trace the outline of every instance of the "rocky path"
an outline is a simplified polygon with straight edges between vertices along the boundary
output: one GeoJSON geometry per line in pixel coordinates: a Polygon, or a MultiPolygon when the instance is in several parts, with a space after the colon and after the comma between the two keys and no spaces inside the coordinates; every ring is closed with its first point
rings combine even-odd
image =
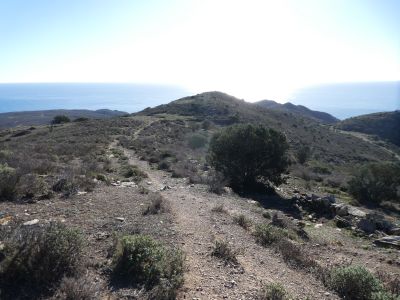
{"type": "Polygon", "coordinates": [[[255,243],[254,238],[248,231],[233,223],[232,216],[239,213],[244,214],[255,223],[259,223],[263,221],[260,213],[253,202],[233,195],[218,196],[207,192],[206,186],[198,185],[188,185],[185,180],[172,178],[166,172],[152,169],[147,162],[139,160],[133,151],[124,149],[125,155],[129,157],[130,163],[137,165],[148,174],[147,186],[154,191],[160,191],[169,204],[174,220],[174,228],[182,241],[182,248],[186,254],[187,269],[184,286],[180,295],[180,299],[255,299],[259,291],[265,283],[273,282],[283,284],[288,292],[297,299],[336,299],[336,296],[327,291],[323,285],[311,275],[299,270],[294,270],[288,267],[285,263],[272,249],[264,248],[255,243]],[[227,266],[221,261],[210,255],[216,239],[229,242],[232,249],[238,251],[239,266],[227,266]],[[227,212],[223,213],[213,212],[211,208],[222,204],[227,212]]]}

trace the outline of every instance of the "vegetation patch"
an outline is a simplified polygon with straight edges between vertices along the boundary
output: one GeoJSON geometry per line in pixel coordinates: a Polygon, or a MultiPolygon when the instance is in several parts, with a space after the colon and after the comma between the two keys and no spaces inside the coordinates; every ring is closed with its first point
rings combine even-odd
{"type": "Polygon", "coordinates": [[[129,235],[118,238],[115,248],[114,258],[113,277],[134,286],[143,286],[152,292],[152,299],[175,299],[177,289],[183,284],[184,262],[184,256],[182,252],[176,249],[168,249],[148,236],[140,235],[129,235]]]}
{"type": "Polygon", "coordinates": [[[73,276],[78,272],[83,248],[83,240],[81,234],[76,230],[68,228],[64,225],[59,223],[51,223],[42,227],[18,228],[14,231],[6,234],[3,242],[4,246],[1,252],[2,259],[0,262],[0,287],[2,298],[7,299],[23,298],[48,292],[57,285],[64,276],[73,276]]]}
{"type": "Polygon", "coordinates": [[[122,167],[122,175],[126,178],[131,178],[137,183],[138,183],[145,178],[147,178],[148,177],[146,173],[140,170],[137,166],[128,164],[122,167]]]}
{"type": "Polygon", "coordinates": [[[252,224],[251,220],[244,215],[242,214],[238,215],[233,217],[234,224],[235,223],[247,230],[248,229],[249,229],[252,224]]]}
{"type": "Polygon", "coordinates": [[[260,294],[259,297],[260,300],[288,300],[289,298],[288,294],[282,284],[276,283],[271,283],[265,285],[260,294]]]}
{"type": "Polygon", "coordinates": [[[228,242],[224,241],[221,241],[217,240],[215,242],[213,250],[211,254],[213,256],[221,259],[225,261],[225,263],[230,264],[237,265],[238,263],[236,256],[237,254],[230,246],[228,242]]]}
{"type": "Polygon", "coordinates": [[[150,201],[150,203],[145,210],[144,209],[143,215],[147,215],[152,214],[152,215],[161,213],[165,208],[164,199],[160,193],[150,193],[148,197],[148,198],[150,201]]]}

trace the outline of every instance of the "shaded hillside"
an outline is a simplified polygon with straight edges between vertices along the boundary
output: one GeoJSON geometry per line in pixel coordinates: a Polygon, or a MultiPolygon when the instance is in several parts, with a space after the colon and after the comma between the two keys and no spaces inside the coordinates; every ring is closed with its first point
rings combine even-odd
{"type": "Polygon", "coordinates": [[[375,135],[382,139],[390,142],[400,147],[400,111],[395,111],[393,112],[386,112],[364,115],[347,119],[337,124],[337,128],[347,131],[352,131],[359,132],[367,134],[375,135]]]}
{"type": "Polygon", "coordinates": [[[48,124],[52,121],[55,116],[60,115],[65,115],[69,117],[72,121],[78,118],[103,119],[125,115],[128,113],[124,112],[115,110],[102,109],[93,111],[91,110],[58,110],[29,111],[19,112],[0,113],[0,128],[7,128],[19,126],[43,125],[48,124]]]}
{"type": "Polygon", "coordinates": [[[186,117],[195,122],[207,120],[215,124],[224,126],[239,123],[262,123],[268,126],[284,133],[287,137],[293,151],[304,146],[310,146],[316,159],[329,163],[341,164],[344,163],[353,163],[378,160],[390,160],[395,159],[390,155],[381,149],[370,144],[355,137],[343,134],[334,130],[329,126],[324,125],[310,118],[303,117],[298,114],[263,108],[244,101],[220,92],[209,92],[187,97],[177,100],[165,105],[161,105],[154,108],[149,108],[135,115],[159,116],[168,119],[170,115],[177,115],[186,117]]]}
{"type": "Polygon", "coordinates": [[[263,100],[255,103],[255,104],[265,108],[276,110],[293,113],[298,114],[302,116],[308,117],[320,122],[328,124],[333,124],[338,122],[340,120],[327,113],[318,111],[311,110],[305,106],[299,105],[295,105],[289,102],[282,104],[276,102],[271,100],[263,100]]]}

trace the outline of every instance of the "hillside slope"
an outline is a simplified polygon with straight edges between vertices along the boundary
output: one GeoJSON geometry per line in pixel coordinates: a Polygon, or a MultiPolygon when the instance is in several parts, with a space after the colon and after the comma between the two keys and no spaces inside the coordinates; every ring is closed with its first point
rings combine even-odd
{"type": "Polygon", "coordinates": [[[230,125],[237,123],[261,123],[284,133],[287,137],[292,149],[295,150],[303,146],[309,146],[313,149],[313,153],[315,157],[326,162],[339,164],[352,162],[353,163],[378,160],[393,160],[394,158],[384,151],[356,137],[343,134],[313,119],[296,114],[277,110],[268,109],[252,104],[220,92],[207,92],[198,95],[182,98],[165,105],[161,105],[154,108],[149,108],[134,115],[159,116],[178,115],[187,117],[195,121],[209,120],[215,124],[223,126],[230,125]]]}
{"type": "Polygon", "coordinates": [[[400,147],[400,111],[394,111],[392,112],[386,112],[370,114],[351,118],[344,120],[336,125],[338,129],[348,131],[352,131],[359,132],[367,134],[375,135],[382,139],[390,142],[400,147]]]}
{"type": "Polygon", "coordinates": [[[58,110],[29,111],[20,112],[16,112],[0,113],[0,128],[8,128],[20,126],[44,125],[49,124],[55,116],[60,115],[66,115],[72,120],[77,118],[102,119],[125,115],[128,113],[124,112],[115,110],[102,109],[93,111],[94,110],[65,110],[62,109],[58,110]]]}
{"type": "Polygon", "coordinates": [[[255,102],[255,104],[265,108],[281,111],[298,114],[302,116],[311,118],[322,123],[329,124],[333,124],[338,122],[340,120],[327,113],[313,110],[301,105],[295,105],[289,102],[282,104],[276,102],[271,100],[263,100],[261,101],[255,102]]]}

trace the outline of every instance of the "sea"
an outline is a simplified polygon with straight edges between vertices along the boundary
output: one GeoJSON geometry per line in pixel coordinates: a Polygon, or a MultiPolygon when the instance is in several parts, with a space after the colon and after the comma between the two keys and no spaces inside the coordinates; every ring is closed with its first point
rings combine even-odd
{"type": "MultiPolygon", "coordinates": [[[[119,83],[41,83],[21,84],[0,84],[0,113],[5,112],[59,109],[86,109],[95,110],[104,108],[123,111],[131,113],[162,104],[193,94],[193,92],[179,86],[119,83]]],[[[281,103],[290,102],[305,106],[311,109],[327,112],[340,119],[365,114],[384,111],[400,110],[400,81],[386,82],[342,83],[305,87],[294,92],[289,99],[270,99],[281,103]]],[[[263,99],[244,99],[250,102],[258,101],[263,99]]]]}
{"type": "Polygon", "coordinates": [[[161,85],[111,83],[41,83],[21,84],[0,84],[0,113],[4,112],[27,111],[58,109],[87,109],[94,110],[107,108],[113,110],[118,110],[131,113],[162,104],[190,95],[188,91],[183,88],[174,86],[161,85]]]}

